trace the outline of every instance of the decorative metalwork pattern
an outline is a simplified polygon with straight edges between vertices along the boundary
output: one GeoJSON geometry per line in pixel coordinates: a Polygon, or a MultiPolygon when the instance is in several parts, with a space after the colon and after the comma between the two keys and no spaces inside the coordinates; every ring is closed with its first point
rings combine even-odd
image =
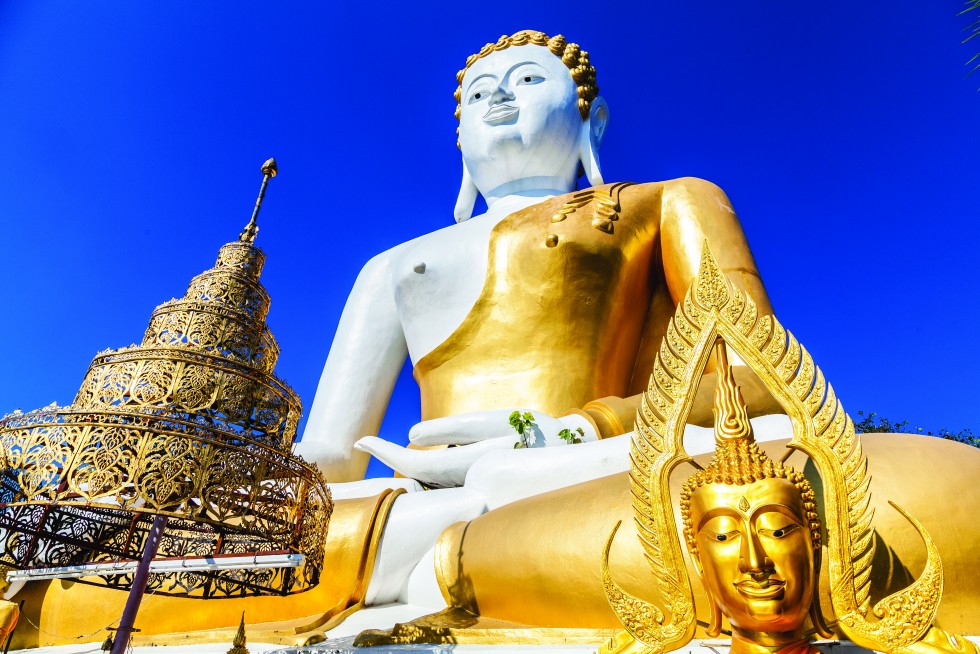
{"type": "MultiPolygon", "coordinates": [[[[20,568],[51,567],[139,559],[154,514],[171,517],[157,557],[301,553],[306,561],[299,569],[227,570],[151,576],[151,591],[205,597],[302,591],[318,583],[332,500],[319,471],[291,453],[302,408],[297,394],[272,374],[279,350],[265,322],[270,300],[258,279],[266,256],[252,244],[256,231],[255,214],[239,240],[221,247],[215,267],[193,278],[184,297],[156,307],[141,344],[101,353],[94,357],[72,406],[10,415],[0,421],[0,563],[20,568]]],[[[84,581],[126,588],[131,576],[84,577],[84,581]]],[[[272,174],[265,163],[263,188],[272,174]]]]}
{"type": "Polygon", "coordinates": [[[636,184],[629,182],[621,182],[611,185],[603,194],[603,189],[592,188],[577,193],[551,217],[551,222],[555,223],[563,221],[577,210],[590,204],[594,204],[594,215],[591,225],[599,231],[611,234],[614,232],[614,222],[619,220],[619,214],[621,210],[620,197],[622,190],[636,184]]]}
{"type": "Polygon", "coordinates": [[[695,620],[690,583],[685,572],[668,486],[669,474],[679,463],[690,460],[683,447],[683,431],[697,385],[717,338],[721,337],[747,364],[785,408],[795,427],[791,446],[809,455],[823,479],[832,601],[839,627],[857,644],[880,651],[901,651],[922,638],[934,620],[942,590],[942,567],[935,544],[918,522],[899,509],[918,531],[927,549],[927,564],[920,577],[908,587],[870,606],[869,594],[873,548],[873,512],[870,507],[870,480],[866,459],[851,420],[809,354],[771,315],[760,316],[754,302],[728,281],[705,244],[699,275],[671,320],[634,425],[630,480],[637,531],[669,616],[643,600],[624,595],[608,575],[608,547],[601,568],[612,608],[645,652],[657,653],[679,648],[693,637],[695,620]]]}

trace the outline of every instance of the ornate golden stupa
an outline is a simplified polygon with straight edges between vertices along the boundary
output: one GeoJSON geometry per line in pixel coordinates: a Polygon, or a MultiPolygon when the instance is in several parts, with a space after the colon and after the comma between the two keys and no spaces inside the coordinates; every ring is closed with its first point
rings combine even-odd
{"type": "Polygon", "coordinates": [[[263,165],[264,180],[253,217],[239,239],[220,248],[215,266],[192,279],[184,296],[156,307],[140,345],[101,352],[93,359],[72,405],[10,415],[0,421],[0,564],[32,570],[82,566],[95,572],[78,580],[121,588],[131,585],[133,574],[118,574],[120,564],[139,560],[155,515],[169,517],[156,557],[192,569],[186,562],[197,562],[196,570],[151,574],[148,589],[159,593],[200,597],[298,593],[317,584],[322,567],[324,542],[333,505],[328,489],[317,469],[291,453],[302,408],[297,394],[273,374],[279,349],[265,321],[271,299],[258,280],[266,256],[254,244],[257,214],[268,180],[277,173],[274,159],[263,165]]]}

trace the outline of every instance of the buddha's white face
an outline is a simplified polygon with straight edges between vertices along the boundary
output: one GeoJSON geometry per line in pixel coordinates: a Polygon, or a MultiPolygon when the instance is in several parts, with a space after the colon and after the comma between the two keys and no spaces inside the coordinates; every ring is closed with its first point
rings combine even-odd
{"type": "Polygon", "coordinates": [[[525,45],[508,48],[480,59],[468,69],[462,83],[460,126],[459,140],[464,160],[479,190],[485,195],[502,184],[524,178],[557,178],[574,183],[579,161],[579,144],[583,122],[577,106],[577,88],[568,68],[544,46],[525,45]]]}

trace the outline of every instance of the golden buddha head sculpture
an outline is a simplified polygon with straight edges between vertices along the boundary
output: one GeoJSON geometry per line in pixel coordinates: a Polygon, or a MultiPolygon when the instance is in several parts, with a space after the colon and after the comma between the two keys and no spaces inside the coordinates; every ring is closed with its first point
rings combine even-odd
{"type": "Polygon", "coordinates": [[[742,396],[727,361],[726,346],[719,341],[717,351],[719,376],[714,399],[716,451],[708,466],[694,473],[683,486],[680,503],[685,539],[709,599],[711,614],[709,633],[716,636],[721,630],[720,614],[725,614],[735,631],[757,643],[779,644],[802,640],[804,621],[809,614],[816,625],[823,627],[814,593],[818,585],[821,536],[813,488],[800,472],[769,458],[756,444],[742,396]]]}
{"type": "Polygon", "coordinates": [[[599,650],[603,653],[626,651],[637,641],[650,651],[667,652],[681,648],[694,637],[697,618],[693,594],[675,522],[669,477],[679,464],[693,462],[683,444],[689,410],[712,351],[718,355],[715,419],[716,450],[710,462],[687,479],[679,498],[687,550],[707,595],[711,613],[708,634],[719,635],[723,613],[732,625],[732,653],[815,651],[803,626],[808,613],[816,633],[830,638],[818,602],[822,536],[826,537],[829,585],[826,590],[838,630],[859,646],[882,652],[926,651],[945,638],[954,651],[959,641],[938,633],[933,625],[943,588],[943,571],[938,549],[920,522],[891,501],[917,532],[926,549],[926,566],[912,584],[873,603],[871,593],[875,547],[874,516],[868,460],[850,417],[808,352],[774,316],[760,313],[756,304],[730,281],[705,245],[698,275],[670,322],[636,418],[630,452],[630,485],[637,535],[656,582],[659,605],[629,593],[616,583],[609,570],[609,551],[620,523],[613,528],[603,550],[600,570],[608,602],[626,630],[599,650]],[[737,353],[784,409],[794,427],[788,446],[808,456],[821,481],[825,535],[818,520],[814,491],[800,473],[769,458],[756,444],[744,403],[727,360],[727,347],[737,353]]]}

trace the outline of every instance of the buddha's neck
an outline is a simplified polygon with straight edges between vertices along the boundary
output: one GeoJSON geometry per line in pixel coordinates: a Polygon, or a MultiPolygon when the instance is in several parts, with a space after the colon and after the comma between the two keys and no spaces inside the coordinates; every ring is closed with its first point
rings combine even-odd
{"type": "Polygon", "coordinates": [[[500,185],[488,191],[483,194],[488,206],[488,213],[496,214],[505,209],[511,212],[551,197],[568,193],[574,190],[575,180],[570,181],[561,177],[537,176],[513,180],[500,185]]]}
{"type": "Polygon", "coordinates": [[[789,632],[771,633],[752,632],[733,628],[731,654],[773,654],[787,648],[791,648],[791,651],[805,651],[810,648],[809,643],[802,630],[797,630],[789,632]]]}

